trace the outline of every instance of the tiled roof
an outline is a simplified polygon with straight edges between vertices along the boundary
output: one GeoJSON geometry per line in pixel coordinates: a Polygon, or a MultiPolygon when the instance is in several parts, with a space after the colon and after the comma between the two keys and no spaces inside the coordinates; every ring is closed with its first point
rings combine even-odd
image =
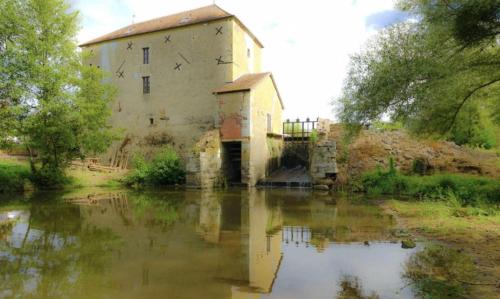
{"type": "Polygon", "coordinates": [[[225,11],[216,5],[205,6],[200,8],[158,18],[130,25],[79,45],[82,46],[86,46],[112,40],[133,36],[153,32],[180,27],[217,20],[234,17],[237,22],[248,32],[261,47],[263,46],[250,31],[233,15],[225,11]]]}
{"type": "Polygon", "coordinates": [[[232,82],[226,84],[220,87],[213,91],[215,95],[216,94],[230,93],[233,92],[249,91],[253,88],[265,78],[270,77],[277,93],[281,104],[283,109],[284,107],[283,102],[279,93],[277,86],[271,73],[269,71],[264,73],[252,73],[243,75],[236,80],[232,82]]]}

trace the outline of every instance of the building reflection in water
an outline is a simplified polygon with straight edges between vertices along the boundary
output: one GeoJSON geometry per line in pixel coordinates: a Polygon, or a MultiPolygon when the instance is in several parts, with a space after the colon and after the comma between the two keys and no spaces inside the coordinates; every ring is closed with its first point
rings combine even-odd
{"type": "MultiPolygon", "coordinates": [[[[362,242],[366,240],[383,240],[393,223],[392,219],[371,206],[354,206],[347,201],[332,202],[330,198],[317,198],[308,192],[289,192],[251,189],[220,192],[198,191],[176,192],[93,194],[89,196],[65,199],[72,205],[31,205],[24,210],[14,210],[20,215],[9,236],[3,236],[8,242],[25,235],[27,229],[36,230],[39,235],[61,235],[68,241],[59,246],[71,245],[74,251],[85,250],[85,255],[72,255],[76,261],[68,268],[58,268],[51,272],[31,271],[32,277],[22,278],[32,286],[33,281],[49,282],[58,278],[57,272],[69,276],[83,293],[70,293],[73,298],[101,297],[136,298],[170,296],[177,298],[257,298],[272,296],[285,299],[294,295],[283,291],[299,287],[301,280],[305,285],[313,277],[321,274],[321,270],[311,270],[312,265],[306,257],[322,262],[321,256],[328,257],[333,243],[362,242]],[[90,232],[100,232],[100,238],[92,239],[90,232]],[[103,238],[116,240],[106,245],[103,238]],[[70,244],[81,244],[77,248],[70,244]]],[[[324,288],[330,290],[331,298],[337,291],[333,277],[324,288]]],[[[24,290],[18,276],[15,284],[20,295],[24,290]]],[[[33,251],[33,259],[44,259],[43,252],[33,251]]],[[[69,294],[69,283],[66,289],[56,290],[58,295],[69,294]]],[[[61,251],[51,251],[51,259],[57,259],[61,251]]],[[[334,267],[327,267],[325,277],[336,271],[334,267]]],[[[10,281],[4,281],[2,285],[11,286],[10,281]]],[[[3,273],[5,278],[10,279],[9,273],[3,273]]],[[[9,263],[7,258],[0,262],[9,263]]]]}

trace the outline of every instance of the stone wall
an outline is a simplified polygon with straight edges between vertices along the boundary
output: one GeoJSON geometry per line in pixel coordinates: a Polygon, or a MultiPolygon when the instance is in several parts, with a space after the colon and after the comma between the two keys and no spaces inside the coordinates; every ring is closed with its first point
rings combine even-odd
{"type": "Polygon", "coordinates": [[[205,133],[189,154],[186,160],[186,184],[191,187],[208,188],[219,186],[222,184],[222,173],[221,140],[220,142],[219,130],[212,130],[205,133]]]}
{"type": "Polygon", "coordinates": [[[336,141],[328,138],[328,136],[330,125],[330,121],[326,119],[320,119],[317,127],[318,139],[310,145],[310,174],[313,180],[313,185],[322,185],[323,189],[327,189],[333,185],[337,173],[336,152],[336,141]]]}

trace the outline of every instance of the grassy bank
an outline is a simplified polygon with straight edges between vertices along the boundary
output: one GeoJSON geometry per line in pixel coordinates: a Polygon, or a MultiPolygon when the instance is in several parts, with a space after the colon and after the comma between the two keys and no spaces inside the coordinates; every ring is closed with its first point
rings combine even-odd
{"type": "Polygon", "coordinates": [[[357,183],[356,188],[366,192],[372,195],[378,195],[382,194],[410,196],[417,199],[446,200],[464,206],[496,206],[500,205],[500,181],[493,179],[482,177],[458,174],[437,174],[424,176],[416,175],[403,175],[396,170],[391,165],[388,170],[379,169],[375,171],[364,174],[357,183]]]}
{"type": "MultiPolygon", "coordinates": [[[[75,167],[77,168],[71,168],[66,171],[68,178],[66,184],[62,187],[62,191],[80,188],[97,187],[101,187],[112,188],[123,187],[123,184],[119,181],[127,175],[127,171],[113,172],[100,172],[90,171],[85,168],[75,167]]],[[[0,159],[0,193],[18,193],[23,192],[25,188],[30,181],[31,176],[31,172],[27,161],[22,161],[6,159],[0,159]]]]}
{"type": "Polygon", "coordinates": [[[495,278],[500,277],[500,250],[500,213],[487,214],[483,212],[481,208],[473,207],[459,207],[449,202],[444,201],[414,200],[403,201],[399,200],[390,200],[383,203],[383,207],[397,218],[402,226],[409,230],[413,235],[420,236],[430,240],[446,244],[452,248],[466,254],[472,258],[478,274],[472,279],[462,285],[471,291],[470,298],[495,298],[497,290],[495,286],[497,282],[495,278]]]}
{"type": "Polygon", "coordinates": [[[30,170],[28,165],[20,163],[13,161],[0,161],[0,193],[21,192],[24,190],[25,184],[28,180],[30,176],[30,170]]]}

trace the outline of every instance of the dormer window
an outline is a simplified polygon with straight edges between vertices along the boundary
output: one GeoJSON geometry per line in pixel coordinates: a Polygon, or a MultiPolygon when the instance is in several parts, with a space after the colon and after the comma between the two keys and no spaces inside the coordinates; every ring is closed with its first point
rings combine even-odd
{"type": "Polygon", "coordinates": [[[143,64],[149,64],[149,48],[147,47],[145,48],[143,48],[143,64]]]}

